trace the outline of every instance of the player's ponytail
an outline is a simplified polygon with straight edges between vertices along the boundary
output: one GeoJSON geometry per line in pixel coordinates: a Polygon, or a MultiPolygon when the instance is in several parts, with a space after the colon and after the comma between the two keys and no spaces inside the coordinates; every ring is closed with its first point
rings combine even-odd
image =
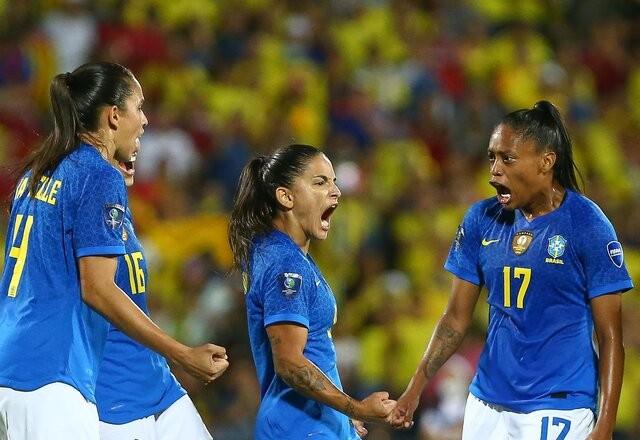
{"type": "Polygon", "coordinates": [[[582,177],[574,161],[572,151],[572,142],[557,108],[551,102],[543,100],[536,103],[532,109],[523,109],[512,112],[505,116],[500,123],[509,126],[524,139],[535,141],[539,151],[550,149],[556,153],[556,161],[554,167],[554,179],[562,186],[577,192],[582,192],[577,177],[582,181],[582,177]]]}
{"type": "Polygon", "coordinates": [[[63,155],[71,151],[78,142],[77,135],[78,118],[74,103],[69,89],[70,73],[55,75],[50,87],[50,97],[53,122],[53,127],[51,132],[39,149],[35,151],[27,162],[26,169],[31,169],[32,175],[29,184],[29,192],[35,195],[37,186],[45,172],[55,167],[63,155]]]}
{"type": "Polygon", "coordinates": [[[564,187],[577,192],[582,192],[578,183],[577,174],[583,180],[573,158],[572,147],[572,142],[558,109],[551,103],[547,101],[539,101],[534,106],[534,108],[546,114],[552,121],[553,126],[555,126],[555,146],[551,147],[556,153],[557,158],[554,168],[554,178],[564,187]]]}
{"type": "Polygon", "coordinates": [[[239,181],[230,220],[228,237],[234,260],[234,265],[241,270],[247,270],[252,238],[257,234],[266,232],[272,228],[272,220],[275,209],[275,204],[265,187],[262,178],[262,172],[266,159],[263,155],[251,160],[242,171],[239,181]]]}
{"type": "Polygon", "coordinates": [[[275,197],[275,192],[278,187],[290,188],[295,177],[301,174],[310,160],[321,152],[316,147],[305,145],[293,144],[279,149],[271,156],[259,156],[251,160],[244,168],[240,176],[230,220],[228,237],[233,256],[235,268],[245,272],[249,270],[251,248],[253,240],[256,236],[270,231],[274,228],[273,220],[277,212],[281,208],[275,197]]]}

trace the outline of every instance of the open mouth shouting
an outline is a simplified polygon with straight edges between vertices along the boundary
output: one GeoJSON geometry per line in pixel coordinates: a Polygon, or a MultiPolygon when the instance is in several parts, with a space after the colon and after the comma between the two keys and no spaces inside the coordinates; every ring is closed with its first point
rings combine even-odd
{"type": "Polygon", "coordinates": [[[330,225],[331,217],[338,205],[337,201],[336,203],[331,204],[328,208],[323,211],[321,218],[321,224],[322,230],[327,231],[330,229],[330,225]]]}
{"type": "Polygon", "coordinates": [[[510,188],[493,181],[488,182],[496,189],[498,202],[503,206],[507,206],[511,200],[512,196],[510,188]]]}
{"type": "Polygon", "coordinates": [[[129,161],[118,161],[118,166],[125,176],[133,177],[135,173],[135,163],[137,159],[137,152],[131,156],[131,157],[129,161]]]}

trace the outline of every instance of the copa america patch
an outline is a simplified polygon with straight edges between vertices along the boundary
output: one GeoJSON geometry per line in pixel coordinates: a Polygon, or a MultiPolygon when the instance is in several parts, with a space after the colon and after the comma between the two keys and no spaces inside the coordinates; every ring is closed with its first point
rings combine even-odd
{"type": "Polygon", "coordinates": [[[121,227],[123,223],[124,219],[125,209],[123,206],[116,204],[110,204],[104,206],[104,216],[106,224],[112,229],[117,229],[121,227]]]}
{"type": "Polygon", "coordinates": [[[612,241],[607,244],[607,249],[609,257],[614,265],[619,268],[621,268],[623,264],[624,260],[624,256],[622,247],[619,241],[612,241]]]}
{"type": "Polygon", "coordinates": [[[283,273],[279,275],[280,282],[283,287],[282,293],[287,297],[291,296],[295,294],[300,290],[302,283],[302,275],[295,273],[283,273]]]}

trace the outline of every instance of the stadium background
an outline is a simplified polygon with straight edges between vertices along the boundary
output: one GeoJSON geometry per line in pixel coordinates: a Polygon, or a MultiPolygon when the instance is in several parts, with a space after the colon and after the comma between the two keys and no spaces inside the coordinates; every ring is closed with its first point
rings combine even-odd
{"type": "MultiPolygon", "coordinates": [[[[137,226],[150,262],[153,318],[166,330],[191,345],[210,340],[227,347],[232,365],[225,376],[206,389],[177,372],[218,440],[249,440],[259,395],[249,350],[241,285],[236,275],[228,276],[230,256],[226,240],[226,221],[240,169],[251,155],[293,142],[321,145],[334,162],[343,195],[328,240],[312,248],[339,301],[339,320],[334,332],[345,389],[360,397],[373,390],[387,389],[396,397],[402,391],[447,300],[450,278],[441,267],[459,221],[469,203],[494,193],[488,184],[486,149],[491,129],[502,114],[546,98],[558,104],[566,118],[589,196],[598,202],[610,217],[624,245],[626,261],[636,283],[640,280],[640,9],[639,1],[565,0],[335,0],[331,1],[179,0],[0,0],[0,227],[6,229],[6,209],[17,163],[48,131],[48,86],[52,77],[90,60],[111,60],[129,66],[143,83],[149,126],[143,138],[131,200],[137,226]]],[[[372,428],[369,439],[457,439],[466,392],[483,340],[487,312],[483,305],[463,347],[426,391],[417,429],[407,434],[372,428]]],[[[640,310],[635,292],[624,296],[624,328],[627,357],[617,439],[640,439],[640,310]]]]}

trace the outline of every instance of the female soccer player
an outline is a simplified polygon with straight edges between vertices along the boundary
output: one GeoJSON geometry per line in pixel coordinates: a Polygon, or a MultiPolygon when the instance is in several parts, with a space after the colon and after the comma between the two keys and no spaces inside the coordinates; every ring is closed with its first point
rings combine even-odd
{"type": "Polygon", "coordinates": [[[376,392],[359,402],[343,392],[336,365],[336,356],[330,330],[337,318],[336,302],[330,287],[308,253],[310,240],[327,238],[332,215],[337,206],[340,195],[331,161],[316,148],[304,145],[291,145],[277,150],[272,156],[255,158],[246,165],[241,176],[231,217],[229,236],[236,266],[244,272],[250,342],[261,388],[261,402],[256,422],[255,440],[278,440],[311,438],[334,439],[356,439],[367,432],[360,422],[355,422],[358,433],[350,420],[384,422],[395,405],[386,392],[376,392]]]}
{"type": "Polygon", "coordinates": [[[92,63],[53,78],[50,90],[54,128],[41,146],[28,159],[13,196],[6,241],[5,264],[0,283],[0,438],[39,440],[99,439],[99,426],[94,393],[99,363],[108,329],[106,318],[125,332],[184,367],[189,372],[205,382],[214,379],[226,365],[214,361],[214,356],[224,356],[224,349],[210,344],[192,348],[182,345],[161,331],[114,283],[118,256],[126,254],[123,225],[127,203],[125,184],[119,171],[110,164],[113,159],[127,164],[137,152],[147,120],[142,110],[143,94],[139,83],[128,69],[113,63],[92,63]]]}
{"type": "Polygon", "coordinates": [[[624,353],[622,342],[620,293],[632,288],[633,284],[624,265],[622,248],[611,224],[597,205],[579,192],[570,139],[556,108],[548,101],[540,101],[531,109],[518,110],[504,117],[492,134],[488,150],[492,186],[496,187],[497,197],[478,202],[469,209],[458,231],[444,267],[454,275],[452,293],[445,313],[439,322],[417,370],[398,403],[393,416],[395,427],[409,427],[422,390],[426,383],[457,349],[469,326],[481,286],[487,286],[490,311],[487,341],[469,395],[465,412],[463,439],[583,440],[610,439],[614,428],[622,378],[624,353]],[[599,354],[594,351],[591,337],[595,325],[599,354]],[[594,412],[598,409],[598,415],[594,427],[594,412]]]}
{"type": "MultiPolygon", "coordinates": [[[[166,360],[162,356],[133,340],[114,326],[110,325],[99,371],[96,389],[97,406],[100,422],[100,440],[136,439],[141,440],[212,440],[211,436],[191,400],[171,372],[166,360]]],[[[124,218],[122,235],[126,253],[118,258],[118,266],[116,274],[116,283],[143,312],[148,313],[147,300],[147,266],[143,248],[135,233],[131,211],[127,208],[124,218]]],[[[128,162],[114,162],[122,173],[127,187],[133,186],[137,153],[128,162]]],[[[220,375],[228,365],[225,355],[214,360],[219,364],[220,375]]]]}

